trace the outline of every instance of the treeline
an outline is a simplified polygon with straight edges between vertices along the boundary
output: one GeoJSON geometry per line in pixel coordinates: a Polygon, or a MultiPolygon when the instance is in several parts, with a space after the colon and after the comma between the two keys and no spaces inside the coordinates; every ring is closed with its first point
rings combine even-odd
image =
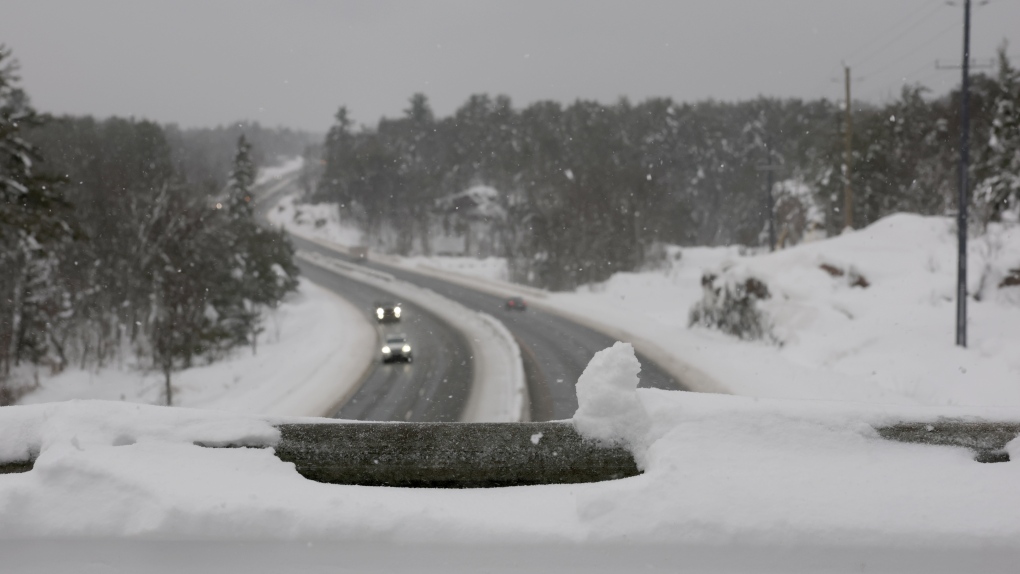
{"type": "Polygon", "coordinates": [[[212,192],[222,190],[226,185],[233,164],[236,143],[242,135],[251,145],[251,158],[256,165],[268,165],[282,158],[290,158],[302,155],[308,146],[321,142],[322,135],[285,128],[267,128],[256,122],[245,121],[212,128],[181,128],[176,125],[168,125],[163,128],[168,143],[175,168],[192,185],[200,186],[212,192]]]}
{"type": "Polygon", "coordinates": [[[297,283],[292,247],[282,233],[261,228],[254,219],[251,193],[257,171],[252,149],[243,135],[231,145],[233,158],[224,171],[226,187],[216,188],[197,180],[181,164],[170,133],[155,123],[133,119],[51,118],[36,114],[17,82],[9,51],[0,49],[0,292],[0,404],[12,402],[16,392],[10,382],[19,365],[48,365],[56,372],[68,366],[96,367],[129,357],[164,372],[166,403],[172,403],[171,372],[199,360],[213,359],[236,345],[257,345],[264,308],[275,306],[297,283]]]}
{"type": "MultiPolygon", "coordinates": [[[[473,95],[450,117],[436,118],[423,94],[415,94],[402,118],[382,119],[376,127],[356,129],[343,107],[322,146],[323,165],[310,199],[338,203],[343,218],[359,223],[373,241],[386,231],[397,235],[394,251],[430,253],[438,199],[480,183],[497,188],[505,217],[489,221],[497,254],[508,258],[513,279],[555,289],[567,289],[642,266],[662,242],[685,245],[764,244],[767,219],[765,192],[768,165],[776,175],[774,211],[781,243],[794,243],[815,227],[818,233],[835,233],[843,228],[844,150],[845,121],[841,102],[764,98],[734,103],[707,101],[691,104],[656,98],[635,104],[625,100],[609,105],[583,100],[566,106],[546,100],[517,110],[506,96],[473,95]]],[[[854,101],[850,184],[854,190],[853,223],[859,228],[897,210],[942,215],[955,209],[959,93],[929,99],[921,87],[905,87],[898,100],[877,107],[854,101]]],[[[991,136],[994,126],[1015,121],[1018,92],[1015,72],[1003,55],[997,76],[975,76],[971,99],[974,181],[985,182],[1003,171],[1001,165],[1012,151],[995,150],[991,142],[1016,141],[1016,134],[1000,127],[998,140],[991,136]]],[[[984,218],[996,218],[1004,205],[1001,189],[996,200],[982,190],[984,218]]]]}

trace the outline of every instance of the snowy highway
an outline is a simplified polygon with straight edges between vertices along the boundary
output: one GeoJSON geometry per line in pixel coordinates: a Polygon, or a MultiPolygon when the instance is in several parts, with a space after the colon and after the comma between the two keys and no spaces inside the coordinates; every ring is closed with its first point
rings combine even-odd
{"type": "MultiPolygon", "coordinates": [[[[520,345],[530,400],[530,418],[534,421],[569,419],[577,409],[575,383],[594,354],[614,344],[613,338],[560,316],[531,307],[525,312],[505,312],[502,297],[399,267],[369,261],[358,264],[366,268],[387,273],[396,278],[431,290],[474,310],[490,314],[502,321],[520,345]]],[[[423,321],[419,326],[408,322],[407,334],[420,345],[413,365],[379,365],[355,396],[337,415],[341,418],[372,420],[455,420],[470,386],[471,376],[470,350],[456,330],[423,310],[411,308],[408,312],[423,321]],[[423,398],[433,396],[444,399],[432,407],[423,398]]],[[[359,282],[341,277],[325,269],[303,262],[302,270],[310,279],[370,311],[373,301],[393,297],[359,282]]],[[[683,385],[648,358],[639,354],[641,388],[683,389],[683,385]]],[[[291,240],[297,249],[355,263],[355,259],[344,252],[291,234],[291,240]]],[[[280,186],[261,199],[258,207],[261,218],[286,194],[293,192],[293,186],[280,186]]]]}
{"type": "MultiPolygon", "coordinates": [[[[396,267],[368,261],[366,267],[388,273],[402,280],[419,285],[460,303],[468,308],[492,314],[501,320],[515,337],[521,349],[527,378],[531,403],[531,419],[535,421],[566,419],[571,417],[578,406],[574,384],[595,353],[612,345],[615,341],[607,336],[556,315],[532,308],[523,313],[503,311],[503,298],[429,276],[396,267]]],[[[641,386],[668,389],[682,389],[681,385],[672,377],[647,358],[639,356],[642,365],[641,386]]],[[[290,237],[298,249],[319,253],[354,262],[352,258],[344,253],[293,235],[290,237]]]]}
{"type": "MultiPolygon", "coordinates": [[[[356,392],[333,416],[339,418],[357,420],[435,421],[450,422],[459,420],[466,405],[472,379],[472,364],[469,346],[460,332],[428,311],[403,301],[404,317],[400,322],[379,325],[379,334],[406,333],[414,349],[415,359],[411,364],[401,363],[383,364],[379,361],[356,392]]],[[[364,311],[369,320],[374,321],[372,316],[376,301],[392,299],[392,295],[309,262],[298,260],[303,275],[321,286],[333,291],[364,311]]],[[[376,348],[377,353],[381,345],[381,341],[376,348]]]]}
{"type": "MultiPolygon", "coordinates": [[[[334,417],[354,420],[436,422],[458,421],[467,405],[473,371],[470,347],[460,332],[425,309],[403,301],[406,316],[401,322],[378,325],[378,351],[384,336],[393,333],[406,333],[415,349],[415,363],[382,364],[378,358],[356,392],[334,413],[334,417]]],[[[296,259],[303,275],[319,285],[337,294],[364,311],[367,320],[375,323],[374,311],[376,302],[395,298],[392,294],[309,262],[296,259]]],[[[290,186],[282,186],[256,204],[258,218],[265,220],[266,213],[290,186]]],[[[297,248],[304,248],[306,242],[291,236],[297,248]]]]}

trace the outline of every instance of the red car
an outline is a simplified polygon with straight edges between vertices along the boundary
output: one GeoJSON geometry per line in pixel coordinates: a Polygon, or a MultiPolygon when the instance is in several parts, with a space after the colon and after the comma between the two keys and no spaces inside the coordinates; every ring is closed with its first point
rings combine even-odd
{"type": "Polygon", "coordinates": [[[528,308],[525,302],[522,297],[511,297],[506,300],[505,305],[505,309],[509,311],[524,311],[528,308]]]}

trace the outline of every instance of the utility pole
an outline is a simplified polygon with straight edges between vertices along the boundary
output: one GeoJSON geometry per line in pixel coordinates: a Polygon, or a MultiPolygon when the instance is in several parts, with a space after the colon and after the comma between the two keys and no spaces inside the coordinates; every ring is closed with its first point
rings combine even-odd
{"type": "Polygon", "coordinates": [[[958,174],[958,214],[957,218],[958,234],[958,255],[956,329],[956,345],[963,347],[967,347],[966,326],[967,314],[966,287],[967,265],[967,235],[969,194],[968,189],[969,140],[969,96],[970,24],[971,4],[970,0],[964,0],[964,28],[961,97],[961,113],[960,158],[958,174]]]}
{"type": "Polygon", "coordinates": [[[775,223],[775,213],[773,192],[774,182],[774,173],[777,168],[772,161],[771,143],[770,139],[766,138],[765,146],[767,155],[767,162],[756,166],[757,171],[767,171],[767,185],[765,189],[765,210],[767,218],[767,222],[770,251],[775,251],[776,242],[775,223]]]}
{"type": "Polygon", "coordinates": [[[768,230],[770,251],[775,251],[776,244],[775,221],[775,213],[773,192],[774,180],[774,171],[772,161],[772,155],[770,147],[768,150],[766,204],[768,216],[768,230]]]}
{"type": "Polygon", "coordinates": [[[853,196],[851,184],[852,142],[852,137],[853,127],[851,105],[851,80],[850,67],[844,64],[845,78],[845,146],[844,169],[845,184],[844,195],[844,229],[853,229],[853,196]]]}

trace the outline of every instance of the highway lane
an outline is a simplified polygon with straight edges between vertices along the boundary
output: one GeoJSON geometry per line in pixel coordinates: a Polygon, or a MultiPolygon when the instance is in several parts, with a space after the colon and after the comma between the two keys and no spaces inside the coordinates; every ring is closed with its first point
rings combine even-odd
{"type": "MultiPolygon", "coordinates": [[[[383,364],[379,355],[377,365],[352,397],[334,416],[343,419],[381,421],[389,420],[454,422],[459,419],[466,405],[473,378],[473,368],[469,344],[461,333],[425,309],[402,302],[403,315],[401,321],[378,325],[378,346],[381,350],[384,335],[392,333],[406,333],[414,351],[414,363],[383,364]]],[[[298,260],[303,274],[316,283],[333,291],[364,311],[370,321],[377,301],[396,300],[394,296],[368,285],[305,261],[298,260]]]]}
{"type": "MultiPolygon", "coordinates": [[[[451,422],[459,420],[466,406],[473,379],[473,365],[470,345],[459,331],[427,310],[404,302],[401,322],[378,325],[377,347],[381,350],[383,337],[389,333],[406,333],[414,349],[414,363],[381,364],[381,352],[375,359],[377,363],[354,394],[333,416],[342,419],[379,421],[451,422]]],[[[296,259],[303,275],[319,285],[331,290],[364,311],[367,320],[375,322],[375,302],[398,299],[390,293],[306,261],[296,259]]],[[[256,201],[256,215],[265,221],[266,213],[286,189],[256,201]]]]}
{"type": "MultiPolygon", "coordinates": [[[[612,346],[615,340],[607,336],[554,314],[531,308],[524,312],[505,312],[503,298],[411,271],[369,261],[363,265],[388,273],[398,278],[432,290],[475,310],[486,312],[502,320],[517,340],[523,355],[531,402],[531,418],[536,421],[569,419],[577,409],[575,383],[596,351],[612,346]]],[[[669,389],[683,389],[682,385],[666,372],[644,356],[638,355],[642,368],[639,386],[669,389]]],[[[317,252],[349,261],[354,260],[345,254],[295,236],[291,236],[297,249],[317,252]]]]}

